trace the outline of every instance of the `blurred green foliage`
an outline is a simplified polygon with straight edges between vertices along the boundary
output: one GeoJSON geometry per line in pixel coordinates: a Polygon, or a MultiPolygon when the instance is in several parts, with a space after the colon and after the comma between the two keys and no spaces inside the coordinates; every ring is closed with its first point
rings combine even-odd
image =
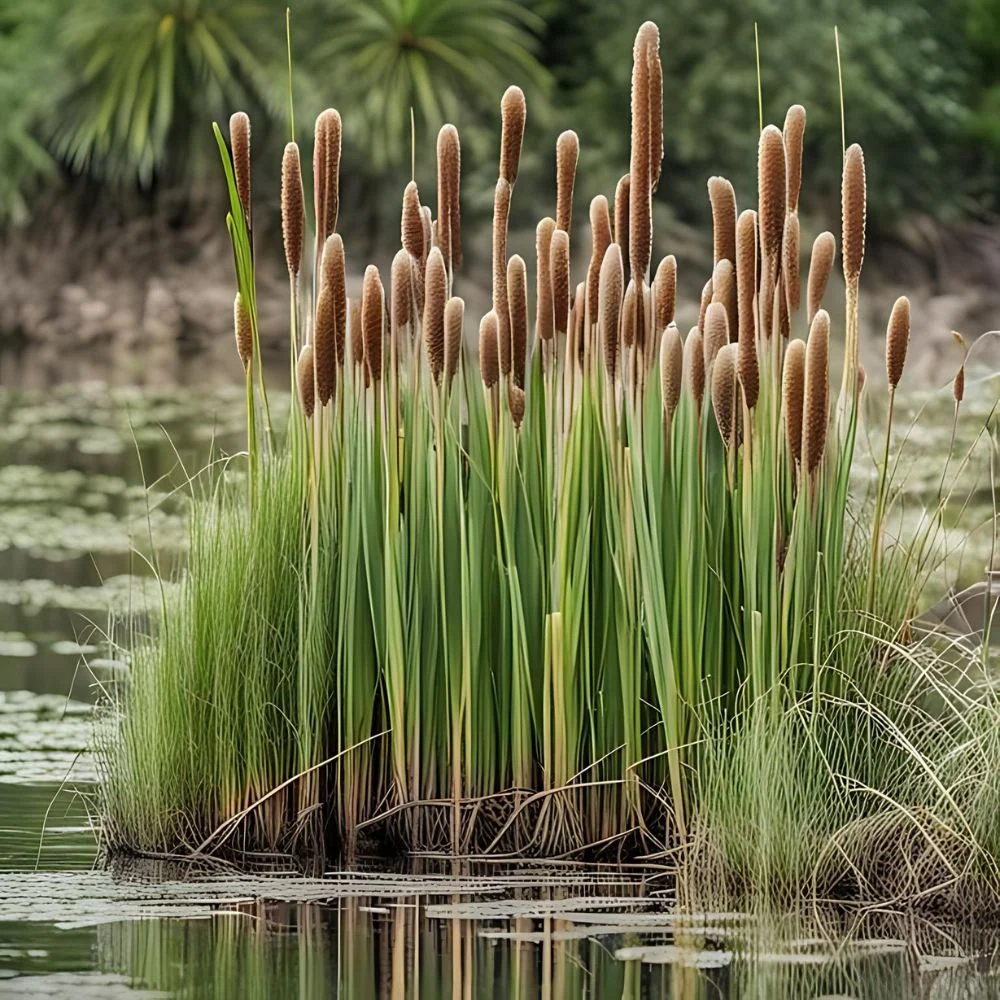
{"type": "MultiPolygon", "coordinates": [[[[839,182],[840,116],[833,25],[840,27],[848,141],[863,142],[878,223],[907,209],[945,218],[993,212],[1000,197],[1000,0],[657,0],[307,0],[293,3],[295,93],[300,129],[306,136],[311,112],[331,103],[344,113],[346,166],[377,178],[389,171],[409,173],[411,106],[419,136],[432,135],[444,119],[458,122],[471,160],[495,155],[496,108],[505,84],[516,81],[527,91],[533,124],[553,133],[570,126],[580,133],[587,184],[608,192],[627,164],[628,100],[631,42],[638,23],[652,17],[661,27],[666,96],[666,197],[679,220],[695,219],[706,211],[705,179],[714,172],[730,175],[742,199],[751,198],[758,115],[753,23],[759,23],[764,118],[780,123],[787,105],[798,100],[808,108],[806,202],[835,199],[839,182]]],[[[24,221],[37,195],[78,175],[111,187],[125,185],[153,193],[194,191],[216,168],[209,124],[241,106],[253,116],[256,149],[277,151],[288,134],[284,2],[270,0],[3,0],[0,11],[0,219],[24,221]]],[[[520,197],[523,203],[551,212],[548,165],[544,182],[520,197]]],[[[369,182],[359,196],[378,201],[377,186],[369,182]]]]}

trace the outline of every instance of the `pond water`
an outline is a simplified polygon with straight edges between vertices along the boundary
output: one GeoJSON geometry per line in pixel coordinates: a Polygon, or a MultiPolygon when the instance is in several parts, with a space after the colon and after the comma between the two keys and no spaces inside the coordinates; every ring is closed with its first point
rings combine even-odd
{"type": "MultiPolygon", "coordinates": [[[[521,866],[467,870],[411,865],[394,872],[340,871],[309,879],[288,872],[254,876],[149,863],[109,866],[99,862],[91,812],[97,772],[91,755],[91,709],[103,684],[128,669],[107,641],[112,619],[140,611],[149,597],[153,552],[165,566],[185,545],[183,484],[212,458],[241,447],[242,390],[227,381],[185,389],[82,382],[37,385],[10,366],[0,369],[0,995],[62,997],[516,997],[575,998],[924,997],[935,1000],[1000,996],[1000,976],[988,961],[998,942],[977,940],[971,930],[878,920],[849,928],[789,918],[767,925],[735,914],[677,914],[669,880],[607,869],[521,866]]],[[[915,499],[934,489],[951,428],[946,398],[916,444],[921,461],[908,468],[907,483],[915,499]]],[[[989,469],[981,456],[962,475],[973,502],[952,526],[957,538],[990,518],[989,469]]],[[[942,571],[941,585],[974,581],[990,552],[990,537],[980,529],[942,571]]],[[[902,409],[910,413],[925,401],[916,393],[902,409]]]]}

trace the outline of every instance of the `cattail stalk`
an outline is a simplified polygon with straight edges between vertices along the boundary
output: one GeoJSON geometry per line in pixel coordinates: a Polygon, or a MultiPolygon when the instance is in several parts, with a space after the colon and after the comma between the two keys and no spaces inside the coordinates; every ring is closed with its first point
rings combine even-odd
{"type": "Polygon", "coordinates": [[[685,375],[687,388],[698,409],[700,409],[704,395],[705,379],[704,347],[702,334],[698,328],[694,326],[689,333],[684,343],[683,358],[683,370],[685,375]]]}
{"type": "Polygon", "coordinates": [[[812,247],[807,285],[807,320],[811,324],[813,318],[821,306],[832,270],[836,249],[835,236],[827,230],[817,235],[812,247]]]}
{"type": "Polygon", "coordinates": [[[677,290],[677,269],[676,260],[673,255],[668,255],[661,260],[657,268],[653,284],[653,297],[654,333],[658,336],[662,336],[663,331],[673,322],[675,317],[677,290]]]}
{"type": "Polygon", "coordinates": [[[383,350],[385,307],[384,289],[378,268],[369,264],[365,272],[362,289],[361,312],[361,321],[366,379],[376,385],[381,381],[383,370],[383,350]]]}
{"type": "Polygon", "coordinates": [[[801,105],[796,104],[791,106],[787,111],[783,129],[783,135],[786,157],[787,194],[786,209],[787,213],[797,213],[801,188],[804,135],[806,124],[806,111],[801,105]]]}
{"type": "Polygon", "coordinates": [[[557,334],[567,333],[570,307],[570,277],[569,236],[564,230],[557,229],[553,232],[550,250],[554,326],[557,334]]]}
{"type": "Polygon", "coordinates": [[[612,392],[618,375],[619,357],[619,329],[621,317],[623,297],[624,271],[620,248],[612,242],[607,248],[600,268],[598,317],[597,322],[602,347],[607,383],[612,392]]]}
{"type": "Polygon", "coordinates": [[[454,125],[444,124],[439,132],[437,142],[437,214],[438,232],[437,241],[442,253],[450,277],[461,265],[461,229],[460,196],[461,158],[459,135],[454,125]]]}
{"type": "Polygon", "coordinates": [[[620,247],[624,264],[629,261],[629,226],[630,204],[630,174],[625,174],[619,180],[616,187],[613,210],[614,214],[614,240],[620,247]]]}
{"type": "Polygon", "coordinates": [[[758,225],[761,261],[761,288],[758,305],[761,331],[766,338],[772,336],[774,297],[781,261],[781,252],[787,195],[786,186],[784,142],[780,131],[774,125],[767,125],[761,133],[758,154],[758,225]]]}
{"type": "Polygon", "coordinates": [[[641,283],[646,281],[650,263],[652,235],[651,199],[652,185],[651,167],[653,156],[654,126],[650,119],[650,66],[659,45],[659,34],[655,24],[647,21],[640,28],[636,37],[633,53],[632,98],[632,122],[629,194],[629,255],[632,280],[641,283]]]}
{"type": "MultiPolygon", "coordinates": [[[[492,240],[492,260],[493,272],[492,305],[498,321],[501,371],[504,376],[509,376],[511,368],[510,322],[507,289],[507,237],[511,191],[511,183],[502,175],[495,186],[492,240]]],[[[518,140],[518,154],[520,149],[520,140],[518,140]]],[[[516,173],[516,161],[514,167],[516,173]]]]}
{"type": "Polygon", "coordinates": [[[802,340],[794,339],[789,342],[785,352],[782,379],[782,407],[787,448],[792,461],[798,466],[802,461],[802,423],[805,383],[806,344],[802,340]]]}
{"type": "Polygon", "coordinates": [[[794,316],[800,307],[801,291],[800,266],[800,227],[798,215],[792,211],[786,215],[782,249],[782,281],[788,317],[794,316]]]}
{"type": "Polygon", "coordinates": [[[546,216],[539,222],[536,231],[536,336],[542,344],[546,344],[551,341],[555,333],[553,300],[553,288],[551,262],[551,248],[555,225],[554,220],[546,216]]]}
{"type": "Polygon", "coordinates": [[[815,474],[822,460],[825,450],[829,416],[829,349],[830,319],[825,310],[819,310],[814,318],[806,345],[805,378],[802,425],[802,463],[805,474],[811,476],[815,474]]]}
{"type": "Polygon", "coordinates": [[[245,371],[249,370],[253,356],[253,334],[251,317],[243,301],[241,294],[237,292],[234,302],[234,320],[235,338],[239,357],[243,364],[245,371]]]}
{"type": "Polygon", "coordinates": [[[847,290],[845,359],[841,396],[844,403],[856,393],[856,375],[858,364],[860,334],[858,316],[859,285],[865,249],[866,207],[866,181],[864,155],[860,145],[854,144],[845,152],[842,185],[842,232],[841,241],[843,270],[847,290]]]}
{"type": "Polygon", "coordinates": [[[727,448],[731,448],[734,443],[735,418],[737,397],[736,366],[736,344],[727,344],[717,353],[712,371],[712,406],[720,435],[727,448]]]}
{"type": "Polygon", "coordinates": [[[298,278],[301,268],[305,222],[304,197],[298,144],[291,142],[286,145],[282,160],[281,183],[281,210],[283,241],[287,268],[293,281],[298,278]]]}
{"type": "Polygon", "coordinates": [[[704,364],[706,375],[710,373],[711,368],[718,354],[729,342],[728,317],[724,306],[718,302],[712,302],[707,307],[703,329],[704,364]]]}
{"type": "Polygon", "coordinates": [[[511,188],[515,184],[519,166],[526,118],[526,104],[524,94],[519,87],[512,85],[505,92],[501,100],[501,142],[499,175],[511,188]]]}
{"type": "MultiPolygon", "coordinates": [[[[422,330],[429,370],[435,382],[440,383],[445,367],[445,320],[444,313],[448,292],[447,274],[441,249],[435,246],[429,253],[426,267],[424,308],[422,330]]],[[[508,368],[504,374],[509,372],[509,357],[508,368]]]]}
{"type": "Polygon", "coordinates": [[[571,234],[574,189],[579,153],[579,138],[573,130],[566,130],[559,135],[556,146],[556,228],[564,230],[567,234],[571,234]]]}
{"type": "Polygon", "coordinates": [[[669,425],[679,402],[683,373],[683,359],[684,347],[677,325],[671,322],[663,332],[661,339],[660,350],[661,401],[664,413],[665,421],[669,425]]]}
{"type": "Polygon", "coordinates": [[[712,279],[712,301],[723,305],[727,315],[730,338],[735,342],[738,336],[738,307],[735,271],[733,261],[728,258],[723,258],[716,264],[712,279]]]}
{"type": "Polygon", "coordinates": [[[736,237],[737,209],[734,189],[730,181],[723,177],[713,176],[708,180],[708,191],[712,211],[713,227],[713,244],[714,264],[726,259],[736,265],[736,237]]]}
{"type": "Polygon", "coordinates": [[[463,299],[459,297],[450,297],[445,305],[443,321],[445,342],[444,375],[446,388],[450,389],[458,370],[461,355],[464,323],[464,312],[465,304],[463,299]]]}
{"type": "Polygon", "coordinates": [[[600,273],[607,250],[612,242],[612,237],[609,206],[605,195],[598,195],[592,201],[590,207],[590,220],[592,243],[592,251],[586,278],[586,325],[591,326],[598,322],[600,273]]]}
{"type": "Polygon", "coordinates": [[[305,344],[299,354],[296,369],[300,403],[304,414],[307,419],[312,418],[315,407],[315,388],[313,350],[312,344],[305,344]]]}
{"type": "Polygon", "coordinates": [[[335,231],[339,210],[339,180],[342,134],[342,125],[339,113],[333,108],[324,110],[316,119],[314,137],[313,174],[314,198],[314,213],[316,237],[315,252],[315,269],[322,285],[322,272],[321,259],[327,238],[335,231]]]}
{"type": "Polygon", "coordinates": [[[250,152],[251,142],[251,132],[250,119],[245,112],[240,111],[233,114],[230,119],[230,137],[234,175],[238,194],[242,207],[248,230],[252,229],[250,152]]]}

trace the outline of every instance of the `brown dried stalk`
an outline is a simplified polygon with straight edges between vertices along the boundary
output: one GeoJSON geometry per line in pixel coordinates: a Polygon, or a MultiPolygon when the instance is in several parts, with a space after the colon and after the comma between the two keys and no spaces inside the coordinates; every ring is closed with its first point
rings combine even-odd
{"type": "Polygon", "coordinates": [[[338,366],[343,366],[345,358],[345,344],[347,324],[346,267],[344,245],[340,234],[333,233],[327,238],[322,256],[322,287],[331,291],[334,310],[336,362],[338,366]]]}
{"type": "Polygon", "coordinates": [[[417,184],[411,180],[404,189],[401,218],[401,242],[404,249],[417,261],[423,261],[425,254],[424,225],[421,212],[421,206],[417,184]]]}
{"type": "Polygon", "coordinates": [[[628,233],[630,206],[630,177],[628,173],[619,178],[614,197],[614,240],[620,247],[622,254],[623,262],[627,262],[629,258],[629,231],[628,233]]]}
{"type": "Polygon", "coordinates": [[[511,191],[511,183],[502,176],[496,184],[494,204],[492,243],[493,284],[492,289],[492,305],[498,319],[501,371],[505,376],[510,374],[511,358],[509,309],[506,283],[507,267],[507,237],[511,191]]]}
{"type": "Polygon", "coordinates": [[[702,334],[697,327],[693,327],[684,342],[683,355],[683,368],[686,378],[687,389],[699,410],[704,396],[705,380],[704,346],[702,334]]]}
{"type": "Polygon", "coordinates": [[[707,307],[703,329],[704,366],[706,373],[710,371],[711,367],[722,348],[729,343],[728,317],[724,306],[718,302],[712,302],[707,307]]]}
{"type": "Polygon", "coordinates": [[[671,420],[679,402],[683,373],[683,359],[684,347],[678,328],[672,321],[662,333],[660,347],[661,402],[667,421],[671,420]]]}
{"type": "Polygon", "coordinates": [[[712,300],[723,305],[727,315],[730,338],[735,342],[738,335],[738,314],[737,293],[735,271],[732,260],[724,257],[716,264],[712,280],[712,300]]]}
{"type": "Polygon", "coordinates": [[[586,282],[586,322],[591,325],[596,324],[599,308],[599,286],[601,269],[608,246],[612,243],[611,223],[608,203],[605,195],[597,195],[590,203],[590,221],[592,240],[592,252],[588,268],[586,282]]]}
{"type": "Polygon", "coordinates": [[[337,367],[337,331],[335,298],[331,288],[326,286],[321,289],[317,302],[313,337],[315,377],[317,401],[321,407],[331,399],[336,385],[337,367]]]}
{"type": "Polygon", "coordinates": [[[793,212],[786,215],[782,249],[782,282],[788,316],[792,316],[799,310],[801,295],[800,260],[800,227],[798,215],[793,212]]]}
{"type": "Polygon", "coordinates": [[[856,285],[859,280],[865,252],[866,204],[866,185],[864,153],[858,144],[854,144],[847,149],[844,161],[842,187],[842,256],[845,281],[850,285],[856,285]]]}
{"type": "MultiPolygon", "coordinates": [[[[786,202],[785,150],[782,134],[774,125],[767,125],[762,132],[759,140],[758,163],[758,220],[760,247],[763,264],[771,273],[775,281],[780,261],[786,202]]],[[[770,302],[764,301],[761,305],[762,310],[770,308],[770,302]]]]}
{"type": "Polygon", "coordinates": [[[636,328],[637,314],[637,294],[634,280],[630,280],[624,294],[621,312],[621,331],[622,343],[625,350],[641,346],[636,341],[637,332],[636,328]]]}
{"type": "Polygon", "coordinates": [[[728,448],[732,446],[737,398],[736,363],[736,344],[726,344],[716,356],[712,372],[712,404],[720,435],[728,448]]]}
{"type": "Polygon", "coordinates": [[[339,113],[335,109],[329,108],[320,113],[315,122],[313,172],[315,225],[317,246],[321,249],[329,235],[335,231],[339,210],[339,181],[342,135],[342,125],[339,113]]]}
{"type": "Polygon", "coordinates": [[[658,50],[659,34],[655,24],[647,21],[640,28],[636,36],[633,55],[632,94],[632,123],[629,198],[629,252],[631,275],[634,280],[645,282],[650,264],[652,233],[651,205],[653,144],[655,127],[651,120],[651,65],[658,50]]]}
{"type": "Polygon", "coordinates": [[[512,384],[508,388],[508,405],[515,430],[519,430],[522,424],[525,412],[525,394],[522,388],[516,385],[512,384]]]}
{"type": "Polygon", "coordinates": [[[304,414],[307,419],[312,417],[315,409],[315,388],[314,377],[313,348],[311,344],[307,344],[302,347],[297,361],[296,370],[300,402],[304,414]]]}
{"type": "Polygon", "coordinates": [[[390,275],[390,325],[393,341],[399,343],[403,330],[413,331],[415,315],[412,288],[411,255],[404,249],[399,249],[393,259],[390,275]]]}

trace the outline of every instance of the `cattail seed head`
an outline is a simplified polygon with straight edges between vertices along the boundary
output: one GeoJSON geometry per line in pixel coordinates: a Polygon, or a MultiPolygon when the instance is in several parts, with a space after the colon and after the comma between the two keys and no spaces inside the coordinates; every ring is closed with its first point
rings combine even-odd
{"type": "Polygon", "coordinates": [[[795,339],[790,341],[785,352],[782,380],[782,405],[786,442],[789,454],[796,464],[802,461],[802,420],[805,380],[806,345],[803,340],[795,339]]]}
{"type": "Polygon", "coordinates": [[[556,146],[556,227],[571,234],[573,200],[576,172],[579,155],[579,138],[573,130],[566,130],[559,135],[556,146]]]}
{"type": "Polygon", "coordinates": [[[651,191],[656,192],[659,184],[664,156],[663,123],[663,76],[659,48],[659,32],[654,23],[649,22],[655,30],[655,36],[651,33],[651,41],[647,48],[649,79],[648,85],[650,134],[650,167],[651,191]]]}
{"type": "Polygon", "coordinates": [[[636,287],[634,280],[630,280],[624,294],[621,312],[621,332],[623,347],[627,350],[631,349],[636,343],[636,329],[638,304],[636,287]]]}
{"type": "Polygon", "coordinates": [[[411,257],[405,249],[400,249],[393,258],[390,274],[390,322],[392,338],[397,341],[404,329],[413,331],[415,315],[411,281],[411,257]]]}
{"type": "Polygon", "coordinates": [[[813,244],[811,255],[807,285],[807,318],[810,323],[821,306],[832,269],[836,250],[835,237],[830,231],[824,231],[817,236],[813,244]]]}
{"type": "Polygon", "coordinates": [[[657,27],[648,21],[641,26],[636,36],[633,53],[632,94],[632,120],[629,197],[629,252],[631,273],[634,280],[645,281],[650,263],[652,232],[651,206],[653,145],[655,127],[651,119],[651,64],[658,55],[659,35],[657,27]]]}
{"type": "Polygon", "coordinates": [[[340,115],[335,109],[329,108],[320,113],[315,122],[313,174],[315,222],[319,241],[324,241],[335,230],[339,211],[339,178],[342,136],[342,125],[340,115]]]}
{"type": "Polygon", "coordinates": [[[346,271],[345,252],[342,237],[334,232],[326,240],[322,256],[322,273],[321,290],[329,290],[332,298],[334,329],[334,341],[336,364],[341,367],[344,363],[347,322],[346,271]]]}
{"type": "Polygon", "coordinates": [[[424,260],[432,247],[436,244],[436,224],[433,220],[432,213],[430,207],[426,205],[421,205],[420,209],[423,232],[424,260]]]}
{"type": "Polygon", "coordinates": [[[361,298],[349,299],[349,331],[351,339],[351,360],[353,366],[362,367],[364,362],[364,344],[362,328],[362,319],[361,298]]]}
{"type": "Polygon", "coordinates": [[[957,405],[964,400],[965,380],[965,365],[964,361],[956,373],[953,383],[953,397],[957,405]]]}
{"type": "Polygon", "coordinates": [[[865,248],[866,208],[866,179],[864,155],[861,146],[853,143],[845,152],[842,186],[842,256],[845,281],[850,285],[856,285],[859,279],[863,263],[865,248]]]}
{"type": "Polygon", "coordinates": [[[510,323],[506,280],[507,272],[507,238],[511,190],[511,183],[502,176],[497,182],[494,200],[493,231],[492,239],[493,271],[492,305],[497,317],[499,327],[501,372],[505,375],[509,375],[511,366],[510,323]]]}
{"type": "Polygon", "coordinates": [[[251,130],[249,116],[240,110],[231,116],[229,125],[234,175],[238,194],[247,222],[251,217],[251,191],[250,150],[251,130]]]}
{"type": "Polygon", "coordinates": [[[425,275],[425,297],[423,317],[423,333],[429,369],[435,382],[440,382],[445,366],[445,323],[444,312],[447,296],[447,274],[441,249],[434,246],[428,256],[425,275]]]}
{"type": "Polygon", "coordinates": [[[629,260],[629,224],[630,202],[630,177],[628,173],[619,178],[614,197],[614,241],[620,246],[624,263],[629,260]]]}
{"type": "Polygon", "coordinates": [[[828,313],[821,308],[814,317],[806,346],[805,385],[802,430],[802,464],[809,474],[814,473],[822,459],[826,443],[828,419],[829,379],[829,344],[830,322],[828,313]]]}
{"type": "Polygon", "coordinates": [[[313,348],[312,344],[306,344],[301,349],[297,362],[296,370],[300,401],[303,412],[307,419],[312,417],[315,409],[315,394],[313,348]]]}
{"type": "Polygon", "coordinates": [[[570,280],[569,237],[564,230],[557,229],[553,232],[550,248],[554,325],[557,333],[567,333],[568,323],[570,304],[570,280]]]}
{"type": "Polygon", "coordinates": [[[708,191],[711,205],[713,222],[713,241],[714,261],[716,265],[720,260],[727,259],[736,264],[736,235],[737,209],[734,189],[730,181],[723,177],[713,176],[708,180],[708,191]]]}
{"type": "Polygon", "coordinates": [[[786,214],[782,250],[782,281],[784,288],[786,306],[788,315],[793,315],[799,310],[801,295],[800,262],[800,227],[798,215],[794,212],[786,214]]]}
{"type": "Polygon", "coordinates": [[[482,379],[485,387],[489,390],[499,382],[500,376],[498,349],[498,327],[496,315],[491,310],[481,319],[479,334],[479,362],[482,379]]]}
{"type": "Polygon", "coordinates": [[[624,276],[624,271],[620,248],[612,242],[607,248],[600,268],[599,287],[598,327],[602,345],[606,373],[608,382],[613,384],[617,376],[619,355],[619,325],[622,311],[624,276]]]}
{"type": "Polygon", "coordinates": [[[424,225],[421,213],[421,207],[417,185],[412,179],[405,187],[403,196],[401,220],[401,242],[404,249],[418,261],[422,261],[425,253],[424,232],[424,225]]]}
{"type": "Polygon", "coordinates": [[[736,344],[726,344],[717,354],[712,371],[712,404],[720,435],[727,446],[732,444],[735,421],[736,397],[736,344]]]}
{"type": "Polygon", "coordinates": [[[659,335],[673,322],[676,308],[677,269],[675,255],[668,255],[661,260],[656,271],[653,285],[654,317],[654,332],[659,335]]]}
{"type": "Polygon", "coordinates": [[[296,143],[291,142],[286,145],[282,160],[281,183],[281,210],[283,239],[286,261],[289,272],[292,277],[297,277],[300,271],[303,249],[305,219],[304,200],[299,149],[296,143]]]}
{"type": "Polygon", "coordinates": [[[336,383],[337,365],[337,340],[336,307],[332,290],[329,286],[322,288],[317,301],[313,337],[315,374],[317,401],[320,406],[325,405],[332,397],[336,383]]]}
{"type": "Polygon", "coordinates": [[[512,363],[512,372],[515,384],[523,388],[525,384],[527,349],[528,320],[527,315],[527,278],[525,260],[516,254],[509,259],[507,273],[507,288],[511,335],[512,363]]]}
{"type": "Polygon", "coordinates": [[[251,318],[239,292],[237,292],[234,302],[234,321],[235,337],[238,354],[246,371],[250,367],[253,354],[253,338],[251,318]]]}
{"type": "Polygon", "coordinates": [[[605,195],[597,195],[590,203],[590,221],[592,240],[592,253],[588,268],[586,283],[586,305],[587,321],[592,325],[597,322],[599,307],[599,288],[601,268],[608,248],[612,242],[612,238],[609,207],[605,195]]]}
{"type": "Polygon", "coordinates": [[[553,291],[551,261],[551,247],[555,226],[554,220],[546,216],[539,222],[536,231],[536,336],[543,341],[551,340],[554,335],[553,291]]]}
{"type": "Polygon", "coordinates": [[[719,302],[712,302],[707,307],[703,329],[704,365],[707,374],[721,349],[729,343],[728,317],[724,306],[719,302]]]}
{"type": "Polygon", "coordinates": [[[712,300],[724,306],[727,315],[730,338],[735,341],[738,335],[738,321],[736,281],[734,265],[732,260],[728,258],[723,258],[717,262],[713,273],[712,284],[712,300]]]}
{"type": "Polygon", "coordinates": [[[383,342],[385,307],[384,290],[378,268],[370,264],[366,269],[363,281],[361,307],[361,321],[363,336],[364,361],[368,379],[374,383],[378,383],[382,376],[383,366],[383,342]]]}
{"type": "Polygon", "coordinates": [[[505,92],[501,101],[501,143],[499,176],[512,187],[516,180],[521,152],[526,118],[526,104],[524,94],[519,87],[512,85],[505,92]]]}
{"type": "Polygon", "coordinates": [[[684,342],[683,351],[683,370],[686,377],[686,383],[689,393],[699,409],[703,400],[705,385],[704,344],[701,332],[698,328],[693,327],[684,342]]]}
{"type": "Polygon", "coordinates": [[[586,297],[585,282],[579,282],[576,287],[568,322],[572,331],[567,340],[567,350],[572,347],[571,356],[579,363],[583,363],[587,345],[584,326],[585,320],[585,303],[586,297]]]}
{"type": "Polygon", "coordinates": [[[713,283],[712,278],[710,278],[703,287],[701,295],[698,324],[699,329],[704,333],[705,325],[705,320],[708,307],[712,301],[713,295],[713,283]]]}
{"type": "Polygon", "coordinates": [[[462,298],[453,296],[446,301],[444,313],[445,349],[444,367],[446,384],[449,388],[458,370],[462,347],[465,302],[462,298]]]}
{"type": "Polygon", "coordinates": [[[782,134],[774,125],[767,125],[760,135],[758,157],[758,218],[761,255],[769,267],[775,268],[780,259],[786,201],[785,149],[782,134]]]}
{"type": "Polygon", "coordinates": [[[440,247],[449,271],[453,271],[461,266],[460,166],[461,160],[459,135],[454,125],[445,123],[439,131],[437,142],[437,195],[438,229],[437,242],[440,247]]]}
{"type": "Polygon", "coordinates": [[[683,372],[683,354],[684,348],[678,327],[672,321],[662,333],[660,347],[660,359],[661,399],[664,412],[668,420],[672,418],[679,401],[683,372]]]}
{"type": "Polygon", "coordinates": [[[523,389],[515,384],[511,384],[508,389],[508,404],[513,425],[516,430],[520,429],[525,413],[525,394],[523,389]]]}
{"type": "Polygon", "coordinates": [[[787,111],[783,129],[786,158],[787,196],[786,209],[790,214],[798,211],[799,196],[801,187],[804,134],[806,125],[806,111],[801,105],[796,104],[791,106],[787,111]]]}
{"type": "Polygon", "coordinates": [[[901,296],[895,301],[888,323],[886,341],[886,368],[889,386],[894,390],[898,385],[903,373],[910,334],[910,302],[906,296],[901,296]]]}
{"type": "Polygon", "coordinates": [[[749,385],[745,382],[744,356],[752,350],[756,368],[756,314],[755,297],[757,290],[757,252],[756,211],[746,210],[740,214],[737,222],[736,277],[737,290],[738,334],[741,361],[740,374],[750,409],[757,401],[757,384],[749,385]]]}

